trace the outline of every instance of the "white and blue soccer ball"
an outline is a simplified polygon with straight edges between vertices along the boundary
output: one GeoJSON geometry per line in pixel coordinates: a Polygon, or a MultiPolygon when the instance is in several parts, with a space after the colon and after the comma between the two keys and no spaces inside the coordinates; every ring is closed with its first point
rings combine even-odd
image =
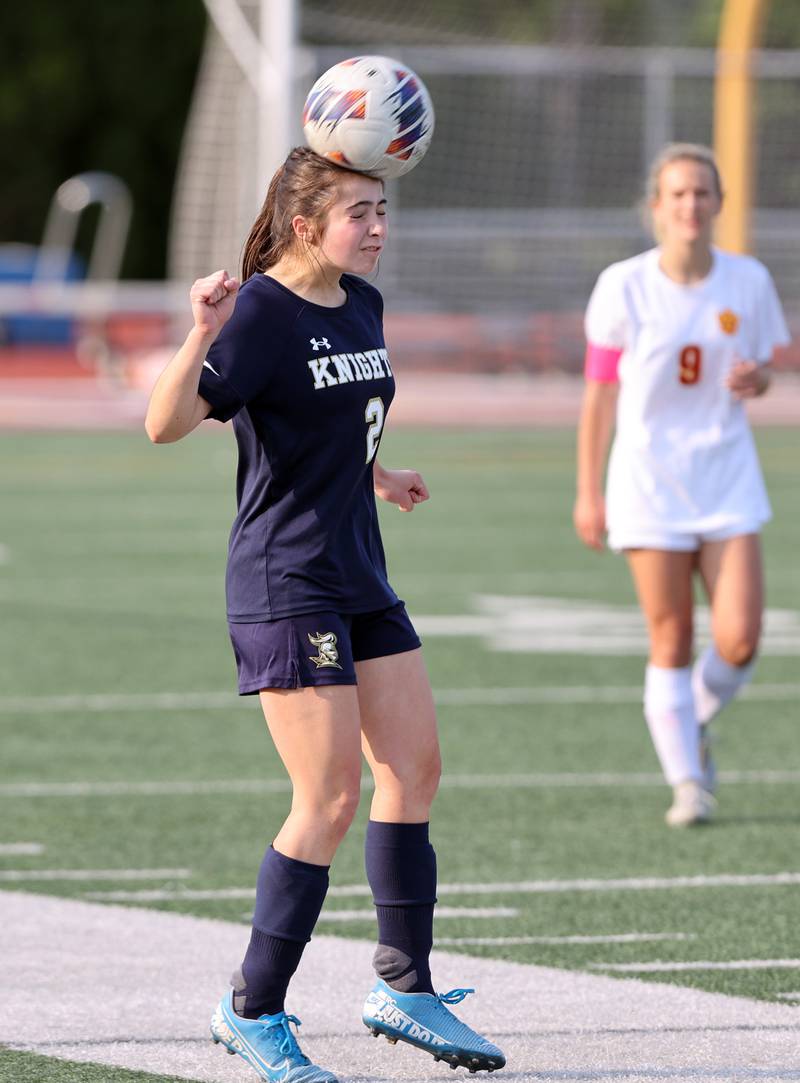
{"type": "Polygon", "coordinates": [[[422,159],[430,144],[434,129],[434,112],[430,97],[422,80],[406,65],[385,56],[361,56],[348,59],[333,66],[318,79],[307,96],[303,112],[303,130],[309,146],[318,154],[342,166],[383,179],[392,179],[407,173],[422,159]]]}

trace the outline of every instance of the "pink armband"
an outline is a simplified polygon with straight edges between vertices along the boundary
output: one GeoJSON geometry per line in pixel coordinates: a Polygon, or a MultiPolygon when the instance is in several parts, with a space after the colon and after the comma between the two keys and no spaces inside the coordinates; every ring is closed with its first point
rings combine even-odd
{"type": "Polygon", "coordinates": [[[584,374],[586,379],[609,383],[618,382],[618,363],[623,351],[613,348],[607,348],[588,343],[586,352],[584,374]]]}

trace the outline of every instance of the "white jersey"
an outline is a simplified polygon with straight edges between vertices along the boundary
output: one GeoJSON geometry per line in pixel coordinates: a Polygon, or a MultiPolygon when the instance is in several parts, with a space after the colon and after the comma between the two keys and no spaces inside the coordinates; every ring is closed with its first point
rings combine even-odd
{"type": "Polygon", "coordinates": [[[688,286],[676,283],[660,269],[658,248],[609,267],[600,275],[586,311],[586,333],[591,349],[611,355],[619,351],[618,377],[620,385],[616,431],[607,477],[607,517],[610,533],[670,531],[692,533],[712,532],[768,520],[771,512],[744,406],[726,388],[724,379],[737,360],[770,361],[774,348],[790,340],[774,284],[766,268],[755,259],[713,249],[713,268],[702,282],[688,286]]]}

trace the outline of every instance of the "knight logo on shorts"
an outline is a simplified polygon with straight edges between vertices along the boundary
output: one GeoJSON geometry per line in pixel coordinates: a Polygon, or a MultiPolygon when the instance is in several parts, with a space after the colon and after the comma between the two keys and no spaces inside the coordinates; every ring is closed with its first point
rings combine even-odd
{"type": "Polygon", "coordinates": [[[318,656],[309,656],[309,660],[315,663],[317,669],[327,667],[342,669],[338,661],[337,637],[333,632],[321,633],[317,632],[315,636],[307,632],[309,642],[318,649],[318,656]]]}
{"type": "Polygon", "coordinates": [[[737,331],[739,324],[739,318],[731,309],[726,309],[719,313],[719,322],[721,329],[725,334],[732,335],[737,331]]]}

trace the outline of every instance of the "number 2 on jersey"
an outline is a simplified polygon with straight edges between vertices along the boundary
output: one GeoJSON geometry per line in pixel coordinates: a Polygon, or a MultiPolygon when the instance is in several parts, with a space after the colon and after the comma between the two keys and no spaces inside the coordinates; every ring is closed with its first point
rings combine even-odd
{"type": "Polygon", "coordinates": [[[385,419],[385,407],[381,397],[373,397],[368,402],[365,411],[365,420],[368,424],[366,440],[366,462],[370,463],[375,455],[385,419]]]}
{"type": "Polygon", "coordinates": [[[679,382],[684,385],[692,385],[698,383],[701,377],[702,361],[702,351],[699,346],[690,345],[683,348],[679,357],[679,382]]]}

